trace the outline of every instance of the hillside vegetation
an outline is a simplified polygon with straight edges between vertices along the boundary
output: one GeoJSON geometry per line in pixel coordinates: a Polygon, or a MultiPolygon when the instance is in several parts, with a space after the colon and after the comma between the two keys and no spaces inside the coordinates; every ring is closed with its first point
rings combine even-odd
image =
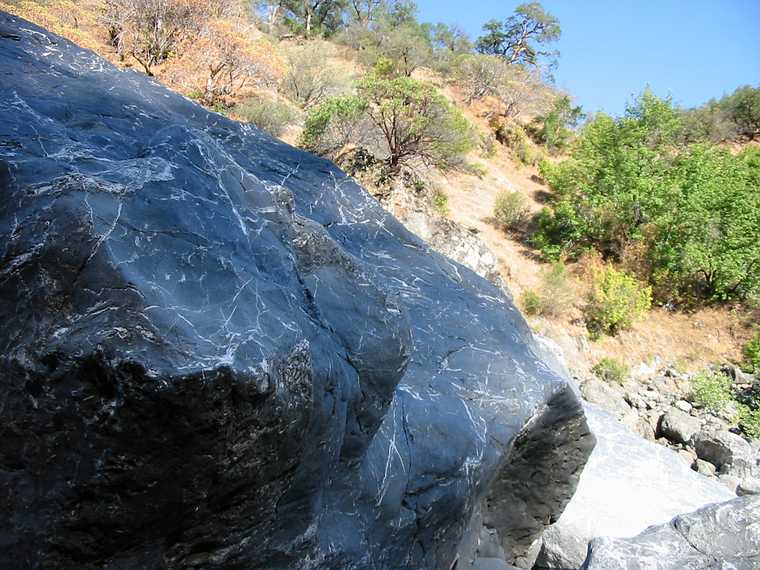
{"type": "Polygon", "coordinates": [[[501,271],[535,328],[554,338],[592,339],[593,344],[573,353],[574,365],[589,370],[598,360],[620,358],[632,366],[657,359],[693,369],[727,358],[750,368],[754,365],[760,285],[760,89],[748,85],[698,108],[684,109],[645,90],[619,118],[600,114],[587,117],[570,95],[555,88],[551,75],[561,56],[552,47],[562,32],[560,22],[537,2],[520,5],[513,14],[495,14],[476,39],[454,26],[419,22],[413,2],[394,0],[294,0],[244,2],[219,0],[0,0],[0,8],[23,16],[101,54],[115,64],[146,73],[216,111],[256,125],[274,135],[334,160],[380,197],[393,184],[432,202],[438,212],[476,230],[502,261],[501,271]]]}

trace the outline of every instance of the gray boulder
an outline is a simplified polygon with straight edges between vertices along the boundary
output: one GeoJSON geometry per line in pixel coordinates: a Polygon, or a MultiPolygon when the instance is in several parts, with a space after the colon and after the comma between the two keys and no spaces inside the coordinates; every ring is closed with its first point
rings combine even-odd
{"type": "Polygon", "coordinates": [[[661,418],[659,424],[658,435],[662,435],[671,441],[677,443],[688,443],[695,434],[700,430],[701,424],[698,418],[692,416],[672,406],[661,418]]]}
{"type": "Polygon", "coordinates": [[[571,496],[594,441],[568,377],[549,369],[521,314],[498,287],[436,252],[406,229],[333,164],[196,105],[139,73],[120,71],[93,54],[24,20],[0,12],[0,487],[0,569],[294,569],[465,569],[475,562],[477,537],[486,526],[510,561],[526,555],[548,522],[558,517],[571,496]]]}
{"type": "Polygon", "coordinates": [[[599,538],[592,541],[589,547],[588,557],[580,570],[750,570],[760,568],[760,497],[742,497],[730,501],[706,507],[695,512],[678,516],[668,523],[651,528],[631,539],[599,538]]]}
{"type": "Polygon", "coordinates": [[[716,467],[711,463],[702,459],[697,458],[694,464],[695,470],[699,473],[705,476],[711,477],[716,475],[716,467]]]}
{"type": "Polygon", "coordinates": [[[589,425],[597,439],[597,445],[582,474],[576,493],[557,522],[545,531],[535,568],[566,569],[578,568],[585,559],[589,540],[602,536],[629,537],[637,535],[649,526],[664,523],[681,513],[692,511],[709,504],[728,500],[736,496],[716,480],[706,478],[692,470],[688,464],[669,448],[646,441],[628,431],[610,414],[592,405],[585,405],[589,425]]]}
{"type": "Polygon", "coordinates": [[[740,436],[726,430],[718,431],[701,431],[694,436],[692,443],[698,457],[712,463],[722,472],[727,472],[733,466],[744,468],[752,464],[753,454],[750,444],[740,436]]]}

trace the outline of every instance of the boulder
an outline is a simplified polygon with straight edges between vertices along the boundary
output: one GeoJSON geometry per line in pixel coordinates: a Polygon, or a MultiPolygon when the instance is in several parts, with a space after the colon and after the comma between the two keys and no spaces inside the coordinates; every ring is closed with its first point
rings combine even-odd
{"type": "Polygon", "coordinates": [[[711,463],[707,461],[697,458],[694,462],[694,467],[697,472],[705,476],[712,477],[716,475],[716,467],[711,463]]]}
{"type": "Polygon", "coordinates": [[[753,454],[750,444],[740,436],[726,430],[718,431],[702,431],[694,435],[692,443],[698,457],[712,463],[720,470],[725,471],[733,465],[746,465],[752,461],[753,454]]]}
{"type": "Polygon", "coordinates": [[[633,537],[650,526],[667,522],[679,513],[688,512],[712,503],[728,500],[736,496],[716,480],[706,478],[692,470],[688,464],[669,448],[646,441],[628,431],[610,414],[592,405],[585,405],[589,425],[597,440],[597,445],[584,470],[576,493],[557,522],[545,531],[535,569],[577,569],[585,558],[589,540],[600,536],[633,537]]]}
{"type": "Polygon", "coordinates": [[[675,407],[685,413],[690,413],[693,407],[692,404],[685,400],[680,399],[682,400],[677,400],[674,405],[675,407]]]}
{"type": "Polygon", "coordinates": [[[633,410],[626,400],[625,396],[625,392],[621,387],[611,385],[595,377],[592,377],[585,380],[580,386],[581,392],[585,400],[613,413],[619,420],[630,416],[633,410]]]}
{"type": "Polygon", "coordinates": [[[752,495],[760,495],[760,479],[750,477],[742,479],[739,483],[736,491],[739,496],[752,495]]]}
{"type": "Polygon", "coordinates": [[[599,538],[591,542],[587,559],[580,570],[641,570],[726,569],[747,570],[760,568],[760,497],[742,497],[730,501],[705,507],[695,512],[678,516],[668,523],[651,528],[631,539],[599,538]]]}
{"type": "Polygon", "coordinates": [[[700,420],[672,406],[661,418],[659,424],[658,435],[662,435],[672,442],[685,444],[689,442],[694,435],[700,430],[701,426],[700,420]]]}
{"type": "Polygon", "coordinates": [[[0,400],[0,568],[164,569],[265,568],[269,569],[468,568],[476,561],[482,528],[490,530],[508,562],[527,556],[548,521],[558,518],[571,496],[594,441],[569,378],[546,365],[525,321],[501,289],[430,249],[330,162],[290,147],[253,128],[206,110],[139,73],[119,71],[93,54],[28,22],[0,13],[0,400]]]}

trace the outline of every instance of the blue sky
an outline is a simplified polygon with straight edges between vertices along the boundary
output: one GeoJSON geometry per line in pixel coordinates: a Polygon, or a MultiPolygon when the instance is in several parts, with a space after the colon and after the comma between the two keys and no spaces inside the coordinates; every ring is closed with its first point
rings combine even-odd
{"type": "MultiPolygon", "coordinates": [[[[685,106],[694,106],[729,92],[744,84],[760,85],[760,0],[543,0],[544,8],[559,18],[562,29],[562,39],[555,45],[561,52],[556,78],[557,85],[571,93],[587,112],[602,110],[615,114],[622,113],[627,102],[649,85],[658,96],[671,95],[676,102],[685,106]]],[[[521,2],[512,0],[417,0],[421,21],[456,23],[474,38],[480,34],[482,24],[490,18],[506,19],[521,2]]]]}

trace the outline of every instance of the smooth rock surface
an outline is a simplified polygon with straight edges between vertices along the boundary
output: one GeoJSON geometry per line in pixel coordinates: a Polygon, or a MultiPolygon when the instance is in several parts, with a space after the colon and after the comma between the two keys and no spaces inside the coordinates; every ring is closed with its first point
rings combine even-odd
{"type": "Polygon", "coordinates": [[[669,410],[661,417],[659,425],[659,434],[663,435],[671,441],[678,443],[688,443],[695,434],[700,430],[701,424],[698,418],[693,417],[686,413],[674,407],[669,410]]]}
{"type": "Polygon", "coordinates": [[[237,568],[469,568],[478,556],[478,540],[486,526],[509,561],[526,558],[545,525],[559,517],[574,490],[593,443],[580,403],[566,378],[546,365],[524,320],[500,289],[435,252],[401,225],[333,164],[275,141],[254,128],[207,111],[135,72],[120,72],[92,54],[25,21],[0,13],[0,527],[2,568],[154,569],[237,568]]]}
{"type": "Polygon", "coordinates": [[[586,405],[586,413],[589,424],[597,439],[597,444],[585,468],[575,495],[558,521],[546,530],[536,568],[577,569],[585,559],[589,540],[600,536],[633,537],[651,525],[665,523],[678,514],[695,510],[706,505],[731,499],[736,496],[717,481],[706,478],[692,470],[689,464],[668,448],[645,440],[629,432],[609,413],[591,405],[586,405]]]}
{"type": "Polygon", "coordinates": [[[752,461],[753,454],[750,444],[740,436],[725,430],[719,431],[703,431],[696,434],[693,439],[693,445],[698,457],[714,464],[719,470],[723,471],[735,464],[749,465],[752,461]]]}
{"type": "Polygon", "coordinates": [[[760,568],[760,497],[743,497],[675,517],[671,522],[647,530],[633,539],[598,538],[591,542],[588,557],[581,570],[750,570],[760,568]]]}

